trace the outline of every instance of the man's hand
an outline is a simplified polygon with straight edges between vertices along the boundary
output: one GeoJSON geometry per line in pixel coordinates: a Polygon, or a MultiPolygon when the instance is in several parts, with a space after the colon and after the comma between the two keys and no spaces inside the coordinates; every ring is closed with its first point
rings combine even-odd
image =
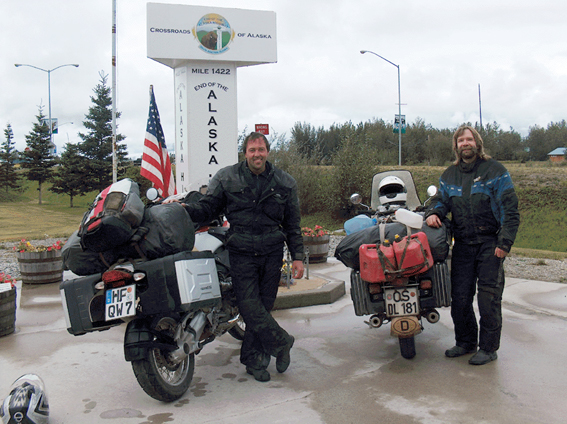
{"type": "Polygon", "coordinates": [[[426,220],[426,224],[431,227],[436,228],[437,228],[441,227],[442,223],[438,215],[434,214],[431,214],[426,220]]]}
{"type": "Polygon", "coordinates": [[[168,197],[170,198],[166,198],[162,203],[163,204],[167,204],[175,202],[180,202],[180,200],[179,199],[168,197]]]}
{"type": "Polygon", "coordinates": [[[301,279],[303,276],[304,272],[304,268],[303,261],[298,260],[294,260],[292,264],[292,277],[295,279],[301,279]]]}
{"type": "Polygon", "coordinates": [[[499,258],[505,258],[507,256],[508,252],[500,248],[496,247],[495,252],[495,256],[497,256],[499,258]]]}

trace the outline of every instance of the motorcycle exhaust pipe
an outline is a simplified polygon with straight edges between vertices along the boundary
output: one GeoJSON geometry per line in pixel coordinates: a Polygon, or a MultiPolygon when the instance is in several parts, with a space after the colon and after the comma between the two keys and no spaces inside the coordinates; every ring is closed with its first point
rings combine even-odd
{"type": "Polygon", "coordinates": [[[383,317],[379,315],[372,315],[369,320],[369,324],[374,328],[378,328],[382,325],[383,321],[383,317]]]}
{"type": "Polygon", "coordinates": [[[440,314],[435,310],[431,310],[433,311],[428,311],[425,316],[425,317],[429,323],[437,323],[440,319],[440,314]]]}
{"type": "Polygon", "coordinates": [[[240,318],[240,314],[237,314],[237,315],[230,319],[225,323],[219,323],[216,330],[214,334],[218,336],[234,327],[238,322],[240,318]]]}
{"type": "Polygon", "coordinates": [[[235,324],[239,321],[240,317],[240,314],[238,314],[232,318],[228,321],[228,324],[234,325],[235,324]]]}
{"type": "Polygon", "coordinates": [[[206,315],[203,311],[199,311],[194,316],[188,326],[187,330],[184,329],[186,320],[183,320],[179,326],[175,336],[178,348],[170,353],[170,356],[174,362],[180,362],[191,353],[199,349],[199,340],[207,320],[206,315]]]}

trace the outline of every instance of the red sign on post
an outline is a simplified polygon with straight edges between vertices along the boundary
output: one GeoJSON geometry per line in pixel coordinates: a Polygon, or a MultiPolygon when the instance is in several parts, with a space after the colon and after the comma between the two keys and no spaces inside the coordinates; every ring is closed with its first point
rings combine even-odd
{"type": "Polygon", "coordinates": [[[255,124],[255,132],[257,132],[265,135],[269,135],[269,124],[255,124]]]}

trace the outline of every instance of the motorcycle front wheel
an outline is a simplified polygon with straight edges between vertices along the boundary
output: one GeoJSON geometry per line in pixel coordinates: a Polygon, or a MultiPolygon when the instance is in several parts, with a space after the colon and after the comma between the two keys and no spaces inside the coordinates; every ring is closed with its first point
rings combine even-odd
{"type": "Polygon", "coordinates": [[[416,353],[415,343],[415,339],[412,335],[412,337],[407,337],[405,338],[399,337],[399,341],[400,351],[403,358],[407,359],[411,359],[415,357],[416,353]]]}
{"type": "MultiPolygon", "coordinates": [[[[194,373],[195,362],[194,353],[189,354],[185,359],[178,363],[171,361],[168,352],[157,348],[148,349],[144,359],[132,361],[132,367],[138,382],[142,388],[148,395],[157,400],[168,402],[174,401],[182,397],[189,387],[194,373]]],[[[172,331],[175,326],[175,321],[168,319],[160,321],[157,330],[172,331]]]]}

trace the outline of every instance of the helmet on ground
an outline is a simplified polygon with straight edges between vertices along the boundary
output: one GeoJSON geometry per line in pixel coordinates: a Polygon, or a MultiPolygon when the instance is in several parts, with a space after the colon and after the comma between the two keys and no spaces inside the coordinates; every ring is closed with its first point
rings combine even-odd
{"type": "Polygon", "coordinates": [[[407,191],[404,183],[399,177],[393,176],[387,176],[380,181],[378,189],[379,194],[379,198],[380,204],[385,205],[392,204],[401,205],[405,205],[407,198],[407,191]]]}
{"type": "Polygon", "coordinates": [[[0,407],[0,418],[3,424],[47,424],[49,420],[49,406],[44,384],[40,377],[34,374],[25,374],[16,380],[11,386],[9,395],[4,400],[0,407]]]}

